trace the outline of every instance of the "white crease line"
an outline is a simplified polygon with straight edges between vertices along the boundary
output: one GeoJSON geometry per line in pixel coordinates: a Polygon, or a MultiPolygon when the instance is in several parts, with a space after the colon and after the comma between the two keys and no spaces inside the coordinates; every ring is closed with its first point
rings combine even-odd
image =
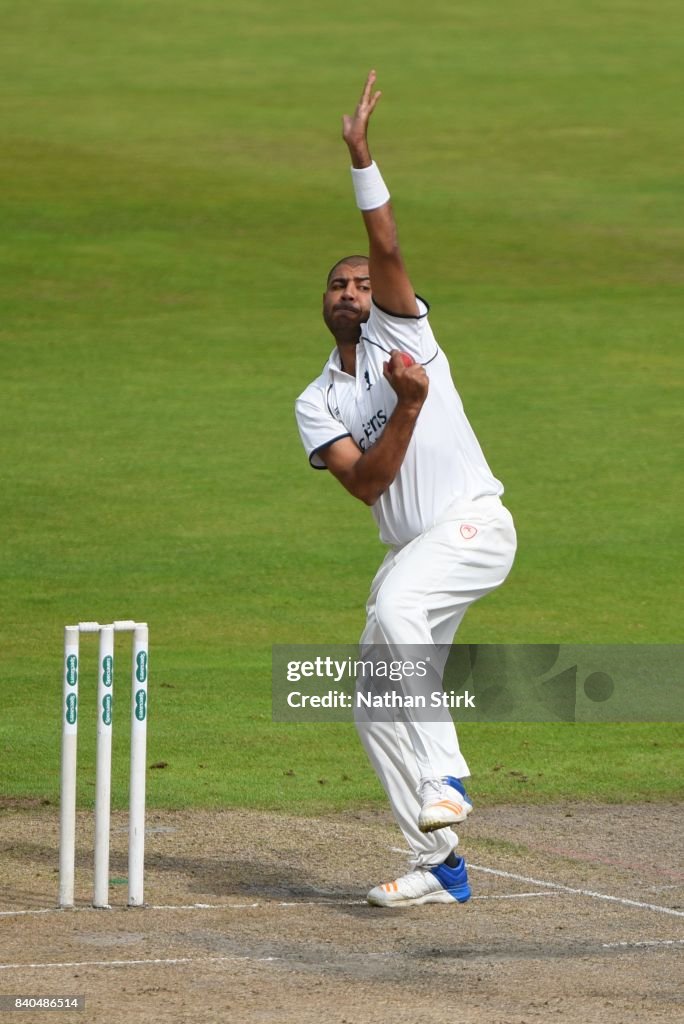
{"type": "MultiPolygon", "coordinates": [[[[309,906],[367,906],[367,899],[345,900],[320,899],[308,901],[255,902],[242,904],[210,904],[202,903],[183,905],[146,905],[142,908],[135,908],[135,913],[140,910],[155,911],[184,912],[197,910],[208,911],[255,909],[263,908],[270,909],[275,907],[290,908],[309,906]]],[[[12,917],[54,914],[63,914],[88,913],[99,915],[103,914],[103,908],[95,908],[91,906],[82,906],[63,909],[59,907],[5,911],[0,911],[0,917],[12,917]]],[[[530,892],[526,893],[479,895],[472,896],[472,900],[495,900],[540,897],[555,897],[562,894],[555,892],[530,892]]],[[[111,912],[117,911],[128,912],[131,908],[123,906],[113,906],[105,909],[111,912]]]]}
{"type": "MultiPolygon", "coordinates": [[[[135,910],[255,910],[259,908],[310,906],[368,906],[368,899],[315,899],[273,903],[148,903],[143,907],[135,907],[135,910]]],[[[57,913],[61,914],[84,913],[101,914],[103,908],[91,906],[73,906],[65,909],[59,906],[48,906],[33,910],[0,910],[0,918],[25,918],[34,914],[57,913]]],[[[473,896],[472,899],[528,899],[534,896],[559,896],[560,892],[546,893],[502,893],[486,896],[473,896]]],[[[116,910],[128,912],[130,908],[125,906],[113,906],[104,908],[112,912],[116,910]]]]}
{"type": "Polygon", "coordinates": [[[306,906],[344,906],[365,905],[367,900],[347,900],[319,899],[304,901],[259,902],[232,904],[220,904],[216,905],[201,903],[185,905],[158,905],[148,904],[140,908],[129,908],[125,906],[113,906],[106,908],[95,908],[91,906],[82,906],[66,908],[59,907],[5,911],[0,911],[0,917],[11,917],[56,914],[67,916],[78,913],[90,913],[101,916],[105,911],[112,912],[116,911],[137,913],[141,910],[150,911],[183,911],[206,910],[236,910],[281,907],[288,908],[306,906]]]}
{"type": "Polygon", "coordinates": [[[257,908],[263,905],[256,902],[241,904],[224,904],[216,905],[201,903],[186,905],[148,905],[144,909],[160,911],[176,911],[199,910],[247,909],[252,909],[257,908]]]}
{"type": "Polygon", "coordinates": [[[663,946],[667,947],[684,945],[684,939],[666,940],[658,940],[624,941],[609,943],[602,943],[602,948],[610,949],[621,948],[661,947],[663,946]]]}
{"type": "MultiPolygon", "coordinates": [[[[4,911],[0,911],[0,917],[25,916],[53,914],[93,913],[102,914],[103,910],[112,911],[127,911],[132,908],[121,906],[114,906],[106,908],[95,908],[91,906],[81,906],[66,908],[58,907],[4,911]]],[[[217,905],[203,904],[181,905],[146,905],[141,908],[135,908],[136,913],[139,909],[150,910],[183,911],[192,910],[243,909],[255,908],[265,904],[252,903],[248,904],[227,904],[217,905]]]]}
{"type": "Polygon", "coordinates": [[[348,906],[367,905],[366,899],[360,900],[323,900],[291,902],[280,902],[276,904],[262,904],[262,906],[273,906],[291,908],[301,906],[348,906]]]}
{"type": "Polygon", "coordinates": [[[177,965],[203,963],[249,962],[264,963],[275,961],[282,958],[274,957],[253,958],[246,956],[222,956],[216,957],[152,959],[97,961],[62,962],[42,963],[22,963],[0,964],[0,970],[55,969],[59,968],[104,967],[126,967],[144,965],[177,965]]]}
{"type": "Polygon", "coordinates": [[[508,894],[472,896],[471,900],[496,900],[515,899],[541,897],[557,897],[562,894],[555,892],[529,892],[527,893],[518,893],[508,894]]]}
{"type": "Polygon", "coordinates": [[[605,894],[589,890],[571,887],[560,883],[545,881],[500,870],[477,865],[470,863],[467,868],[476,871],[480,871],[497,876],[553,889],[575,895],[580,895],[642,909],[650,910],[678,917],[684,917],[684,911],[620,897],[605,894]]]}

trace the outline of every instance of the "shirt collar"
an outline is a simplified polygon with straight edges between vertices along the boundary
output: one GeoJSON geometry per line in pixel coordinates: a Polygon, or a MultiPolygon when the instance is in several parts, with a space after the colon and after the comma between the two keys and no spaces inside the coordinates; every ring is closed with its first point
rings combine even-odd
{"type": "MultiPolygon", "coordinates": [[[[342,369],[340,355],[336,345],[330,355],[326,365],[326,371],[334,378],[341,378],[348,381],[356,379],[348,374],[342,369]]],[[[357,348],[357,369],[359,364],[359,356],[363,347],[360,342],[357,348]]]]}

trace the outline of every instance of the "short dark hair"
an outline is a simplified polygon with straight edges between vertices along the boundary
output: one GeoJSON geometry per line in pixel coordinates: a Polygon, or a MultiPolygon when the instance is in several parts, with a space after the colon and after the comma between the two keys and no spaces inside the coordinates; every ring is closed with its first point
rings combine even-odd
{"type": "Polygon", "coordinates": [[[338,267],[344,264],[348,264],[354,267],[364,264],[368,264],[368,256],[356,254],[350,255],[336,261],[328,273],[326,280],[326,284],[328,285],[338,267]]]}

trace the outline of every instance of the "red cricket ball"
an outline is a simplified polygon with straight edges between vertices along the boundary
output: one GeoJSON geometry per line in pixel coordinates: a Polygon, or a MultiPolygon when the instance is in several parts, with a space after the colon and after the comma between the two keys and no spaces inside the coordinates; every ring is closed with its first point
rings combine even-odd
{"type": "Polygon", "coordinates": [[[415,363],[415,360],[407,353],[401,351],[400,355],[405,367],[409,367],[415,363]]]}

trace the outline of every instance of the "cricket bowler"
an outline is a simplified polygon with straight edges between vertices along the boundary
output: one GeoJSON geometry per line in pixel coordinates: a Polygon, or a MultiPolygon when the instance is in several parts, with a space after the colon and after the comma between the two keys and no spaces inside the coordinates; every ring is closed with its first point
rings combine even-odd
{"type": "MultiPolygon", "coordinates": [[[[416,295],[403,262],[388,190],[368,147],[368,124],[380,98],[374,70],[369,73],[355,114],[343,116],[343,138],[349,149],[354,192],[368,235],[368,255],[341,258],[329,273],[323,298],[323,318],[336,343],[324,369],[296,400],[296,419],[311,467],[330,471],[352,495],[370,507],[388,551],[372,583],[361,647],[384,646],[393,656],[416,648],[435,651],[435,671],[441,676],[450,644],[469,605],[504,583],[514,561],[516,538],[512,517],[501,501],[503,486],[492,473],[468,421],[451,376],[449,364],[430,327],[427,303],[416,295]]],[[[471,895],[464,858],[456,853],[458,838],[454,829],[473,810],[463,782],[470,774],[448,712],[435,721],[357,713],[355,725],[413,856],[409,873],[370,889],[368,902],[383,907],[465,902],[471,895]]]]}

